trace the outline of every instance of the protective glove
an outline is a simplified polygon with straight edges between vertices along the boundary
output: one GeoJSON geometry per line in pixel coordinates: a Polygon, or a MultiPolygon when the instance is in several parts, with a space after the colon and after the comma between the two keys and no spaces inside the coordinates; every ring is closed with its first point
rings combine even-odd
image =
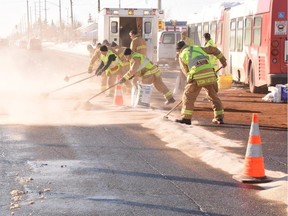
{"type": "Polygon", "coordinates": [[[120,84],[122,84],[126,82],[127,81],[123,76],[119,81],[120,84]]]}
{"type": "Polygon", "coordinates": [[[224,69],[227,65],[227,62],[225,61],[226,62],[222,62],[222,65],[224,69]]]}

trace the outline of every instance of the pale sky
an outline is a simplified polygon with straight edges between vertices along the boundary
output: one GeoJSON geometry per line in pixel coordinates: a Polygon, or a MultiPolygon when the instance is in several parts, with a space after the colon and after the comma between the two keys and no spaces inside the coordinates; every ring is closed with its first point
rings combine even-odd
{"type": "MultiPolygon", "coordinates": [[[[15,31],[16,24],[18,29],[26,29],[27,23],[27,0],[0,0],[0,37],[5,37],[15,31]]],[[[162,0],[162,7],[165,11],[166,19],[172,19],[184,21],[188,20],[193,14],[202,10],[206,6],[224,1],[226,0],[201,0],[203,1],[195,0],[162,0]],[[175,2],[177,2],[177,8],[176,10],[175,2]]],[[[46,11],[48,24],[53,19],[55,24],[59,23],[59,1],[61,1],[61,17],[63,22],[69,24],[71,20],[70,15],[70,0],[46,0],[46,11]]],[[[73,0],[73,12],[74,20],[78,20],[84,24],[86,23],[90,12],[93,19],[96,20],[98,6],[97,4],[98,0],[73,0]]],[[[101,0],[100,7],[119,7],[119,5],[124,8],[158,8],[158,0],[101,0]]],[[[35,16],[39,19],[39,1],[41,6],[41,19],[45,20],[45,9],[44,5],[45,0],[28,0],[29,5],[30,21],[35,22],[35,16]]]]}

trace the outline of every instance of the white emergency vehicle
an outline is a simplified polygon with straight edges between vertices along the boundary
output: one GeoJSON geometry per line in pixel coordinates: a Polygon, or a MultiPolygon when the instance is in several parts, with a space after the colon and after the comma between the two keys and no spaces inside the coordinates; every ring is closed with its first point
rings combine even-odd
{"type": "Polygon", "coordinates": [[[132,30],[136,30],[142,37],[146,41],[147,45],[147,56],[151,61],[156,62],[157,54],[157,42],[158,24],[158,20],[163,19],[164,15],[163,10],[153,9],[137,9],[115,8],[104,8],[99,12],[98,23],[98,37],[99,43],[106,39],[110,42],[115,42],[121,46],[126,47],[130,47],[131,40],[128,33],[132,30]]]}
{"type": "Polygon", "coordinates": [[[158,37],[157,58],[157,64],[161,65],[162,64],[168,64],[171,68],[175,68],[178,64],[178,61],[176,61],[176,44],[181,38],[181,33],[187,31],[187,22],[185,21],[165,21],[164,25],[160,32],[158,33],[158,37]]]}

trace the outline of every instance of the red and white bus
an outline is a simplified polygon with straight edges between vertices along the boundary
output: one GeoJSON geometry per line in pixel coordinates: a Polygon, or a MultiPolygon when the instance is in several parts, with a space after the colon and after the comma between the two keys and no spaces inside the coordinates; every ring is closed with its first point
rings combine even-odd
{"type": "Polygon", "coordinates": [[[233,80],[242,83],[249,84],[250,91],[254,93],[267,91],[267,86],[279,84],[287,84],[288,47],[287,32],[287,0],[248,0],[243,3],[235,5],[222,5],[216,9],[211,7],[206,11],[188,23],[188,32],[190,37],[194,40],[195,44],[204,45],[203,36],[204,32],[209,32],[212,38],[228,60],[228,66],[223,73],[232,74],[233,80]]]}

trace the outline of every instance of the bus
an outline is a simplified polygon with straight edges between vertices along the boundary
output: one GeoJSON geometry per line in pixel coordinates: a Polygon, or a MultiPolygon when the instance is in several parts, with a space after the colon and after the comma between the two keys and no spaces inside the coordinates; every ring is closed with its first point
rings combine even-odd
{"type": "Polygon", "coordinates": [[[227,59],[228,65],[223,73],[232,75],[233,81],[248,84],[249,88],[252,93],[262,93],[267,92],[268,86],[273,86],[277,84],[287,84],[287,78],[288,51],[287,28],[287,0],[248,0],[232,5],[227,5],[223,4],[215,8],[211,7],[199,15],[195,16],[193,20],[188,23],[188,36],[198,45],[204,45],[203,34],[209,32],[211,37],[227,59]]]}

